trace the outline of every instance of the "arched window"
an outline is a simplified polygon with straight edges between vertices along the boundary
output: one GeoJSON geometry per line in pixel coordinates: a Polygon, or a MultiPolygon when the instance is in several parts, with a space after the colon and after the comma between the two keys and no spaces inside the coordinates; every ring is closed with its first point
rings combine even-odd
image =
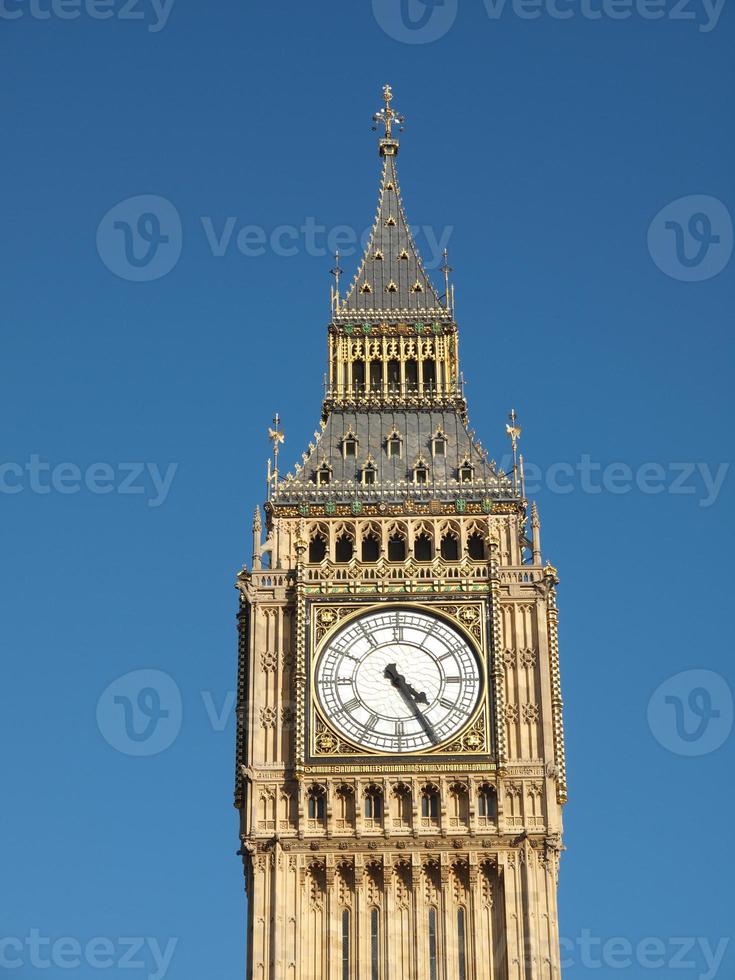
{"type": "Polygon", "coordinates": [[[351,537],[344,532],[337,538],[335,545],[335,560],[339,563],[346,563],[352,560],[354,552],[354,545],[351,537]]]}
{"type": "Polygon", "coordinates": [[[380,980],[380,948],[379,925],[379,913],[378,909],[372,908],[370,915],[370,948],[371,970],[371,980],[380,980]]]}
{"type": "Polygon", "coordinates": [[[342,970],[342,980],[350,980],[350,910],[344,909],[342,913],[342,931],[341,948],[342,970]]]}
{"type": "Polygon", "coordinates": [[[370,363],[370,386],[371,390],[376,391],[380,390],[382,386],[382,382],[383,366],[381,361],[377,360],[372,360],[370,363]]]}
{"type": "Polygon", "coordinates": [[[421,532],[414,540],[414,556],[417,561],[423,562],[427,562],[431,561],[433,556],[432,551],[432,541],[429,535],[425,532],[421,532]]]}
{"type": "Polygon", "coordinates": [[[467,542],[467,548],[470,559],[480,561],[485,559],[485,545],[483,537],[476,531],[469,535],[467,542]]]}
{"type": "Polygon", "coordinates": [[[372,460],[368,460],[362,469],[361,474],[362,483],[366,486],[373,486],[376,482],[376,468],[372,460]]]}
{"type": "Polygon", "coordinates": [[[438,819],[439,815],[439,795],[438,790],[432,787],[427,787],[422,791],[421,804],[421,811],[422,817],[434,819],[438,819]]]}
{"type": "Polygon", "coordinates": [[[406,540],[400,533],[396,532],[389,537],[388,542],[388,560],[392,562],[401,562],[406,560],[406,540]]]}
{"type": "Polygon", "coordinates": [[[369,819],[376,820],[382,819],[383,811],[383,798],[381,790],[377,787],[370,787],[366,790],[365,797],[365,817],[369,819]]]}
{"type": "Polygon", "coordinates": [[[463,483],[472,482],[474,475],[474,468],[470,461],[465,460],[459,468],[459,481],[463,483]]]}
{"type": "Polygon", "coordinates": [[[380,541],[378,537],[374,532],[370,531],[363,539],[362,544],[362,562],[374,562],[378,561],[380,554],[380,541]]]}
{"type": "Polygon", "coordinates": [[[392,359],[388,361],[388,370],[387,375],[389,390],[393,391],[398,389],[400,386],[400,362],[396,359],[392,359]]]}
{"type": "Polygon", "coordinates": [[[495,819],[496,807],[496,793],[492,786],[485,784],[479,788],[478,799],[478,816],[482,818],[491,819],[495,819]]]}
{"type": "Polygon", "coordinates": [[[344,458],[352,457],[353,459],[356,455],[357,449],[357,440],[353,433],[348,433],[344,438],[342,444],[343,454],[344,458]]]}
{"type": "Polygon", "coordinates": [[[307,800],[307,817],[312,820],[324,821],[326,814],[326,803],[324,793],[321,787],[313,787],[308,791],[307,800]]]}
{"type": "Polygon", "coordinates": [[[402,454],[402,438],[399,432],[395,429],[390,432],[386,440],[386,445],[387,453],[389,458],[400,458],[402,454]]]}
{"type": "Polygon", "coordinates": [[[466,980],[466,949],[465,926],[465,912],[464,908],[459,908],[457,912],[458,948],[458,976],[459,980],[466,980]]]}
{"type": "Polygon", "coordinates": [[[331,481],[332,470],[328,463],[324,462],[318,469],[316,475],[316,479],[317,485],[321,486],[328,485],[331,481]]]}
{"type": "Polygon", "coordinates": [[[442,537],[440,549],[441,557],[446,561],[459,561],[459,543],[457,537],[453,532],[449,531],[442,537]]]}
{"type": "Polygon", "coordinates": [[[327,550],[327,542],[324,536],[319,533],[312,538],[309,544],[309,562],[313,564],[317,564],[322,562],[326,556],[327,550]]]}
{"type": "Polygon", "coordinates": [[[365,385],[365,362],[359,360],[352,363],[352,379],[354,389],[358,392],[364,391],[365,385]]]}
{"type": "Polygon", "coordinates": [[[425,388],[434,388],[436,383],[436,362],[432,359],[428,359],[423,362],[423,384],[425,388]]]}
{"type": "Polygon", "coordinates": [[[446,456],[447,439],[443,432],[442,433],[439,429],[432,438],[432,454],[435,456],[446,456]]]}
{"type": "Polygon", "coordinates": [[[437,915],[436,911],[433,907],[429,909],[428,918],[429,961],[429,980],[437,980],[438,976],[437,959],[437,915]]]}
{"type": "Polygon", "coordinates": [[[410,391],[415,391],[418,387],[418,362],[414,359],[410,359],[405,362],[405,376],[407,389],[410,391]]]}

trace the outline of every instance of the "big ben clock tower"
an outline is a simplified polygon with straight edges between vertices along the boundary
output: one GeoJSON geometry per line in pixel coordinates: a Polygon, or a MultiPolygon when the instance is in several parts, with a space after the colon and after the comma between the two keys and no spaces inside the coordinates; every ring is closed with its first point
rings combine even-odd
{"type": "MultiPolygon", "coordinates": [[[[280,419],[271,431],[275,454],[263,524],[256,510],[251,567],[240,572],[237,794],[248,903],[248,978],[263,980],[531,980],[560,977],[556,890],[566,787],[557,634],[556,571],[542,563],[538,511],[528,506],[518,465],[508,476],[495,467],[469,428],[459,366],[457,323],[446,261],[443,294],[437,292],[422,264],[404,213],[396,169],[398,117],[387,85],[383,110],[376,114],[382,170],[376,221],[358,272],[342,296],[338,261],[328,336],[328,377],[319,430],[292,473],[279,473],[280,419]]],[[[520,431],[513,413],[508,429],[514,451],[520,431]]]]}

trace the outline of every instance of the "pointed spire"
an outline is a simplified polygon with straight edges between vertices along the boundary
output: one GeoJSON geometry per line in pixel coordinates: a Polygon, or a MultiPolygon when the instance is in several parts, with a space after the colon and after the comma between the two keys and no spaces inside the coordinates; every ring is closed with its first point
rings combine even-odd
{"type": "Polygon", "coordinates": [[[383,164],[376,217],[361,264],[344,298],[335,312],[346,318],[360,314],[378,317],[390,312],[398,316],[421,317],[446,320],[449,310],[443,305],[427,273],[411,232],[402,204],[396,168],[396,156],[399,144],[394,135],[394,128],[402,129],[404,118],[393,110],[390,104],[393,96],[389,85],[384,87],[385,107],[373,116],[374,128],[383,125],[385,135],[378,141],[383,164]]]}
{"type": "Polygon", "coordinates": [[[532,539],[533,561],[534,565],[541,565],[542,558],[541,553],[540,521],[536,502],[533,502],[531,512],[532,539]]]}

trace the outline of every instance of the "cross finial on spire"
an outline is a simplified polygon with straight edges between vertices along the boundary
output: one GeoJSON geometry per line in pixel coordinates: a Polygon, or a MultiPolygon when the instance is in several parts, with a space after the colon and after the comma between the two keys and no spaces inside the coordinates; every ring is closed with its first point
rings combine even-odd
{"type": "Polygon", "coordinates": [[[448,257],[448,250],[446,247],[443,252],[443,263],[440,270],[444,275],[445,283],[445,291],[444,300],[445,306],[448,310],[453,307],[453,303],[450,302],[450,288],[449,277],[453,269],[449,264],[448,257]]]}
{"type": "Polygon", "coordinates": [[[339,312],[340,302],[340,293],[339,289],[340,283],[340,278],[343,271],[339,263],[340,255],[339,250],[336,250],[335,255],[335,266],[330,270],[331,274],[335,279],[335,286],[333,287],[331,292],[333,312],[339,312]]]}
{"type": "Polygon", "coordinates": [[[514,489],[518,490],[518,467],[517,446],[522,430],[519,424],[515,409],[512,409],[508,416],[511,424],[506,424],[506,432],[511,441],[513,456],[513,479],[514,489]]]}
{"type": "Polygon", "coordinates": [[[398,148],[398,142],[393,136],[393,125],[397,126],[399,132],[403,132],[403,125],[405,121],[405,117],[397,113],[391,106],[393,95],[391,86],[387,83],[383,88],[384,107],[378,112],[373,115],[373,129],[377,131],[379,122],[384,125],[384,135],[380,142],[380,155],[395,154],[398,148]]]}

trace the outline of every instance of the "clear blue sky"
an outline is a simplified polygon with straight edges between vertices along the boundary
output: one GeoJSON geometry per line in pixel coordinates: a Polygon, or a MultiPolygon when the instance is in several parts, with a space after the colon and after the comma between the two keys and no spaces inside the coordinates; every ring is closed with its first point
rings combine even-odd
{"type": "MultiPolygon", "coordinates": [[[[506,412],[516,406],[527,460],[541,467],[544,555],[560,568],[561,641],[571,795],[560,890],[561,932],[571,943],[569,977],[732,977],[735,949],[709,975],[703,946],[732,936],[733,734],[727,737],[733,642],[728,615],[734,473],[710,493],[704,481],[732,456],[732,236],[726,218],[733,213],[733,9],[712,23],[711,2],[688,0],[695,19],[646,19],[656,4],[611,4],[594,20],[603,0],[558,0],[572,18],[560,21],[544,3],[536,20],[490,3],[448,3],[406,28],[397,2],[248,3],[175,1],[167,16],[141,0],[128,20],[119,0],[112,7],[4,0],[0,17],[2,132],[1,360],[4,707],[0,716],[4,781],[1,938],[21,941],[3,947],[9,977],[95,976],[156,977],[153,943],[125,954],[123,938],[179,939],[164,975],[174,980],[226,980],[243,975],[245,910],[232,789],[235,574],[249,555],[250,515],[263,496],[268,423],[277,409],[286,423],[285,461],[299,459],[319,416],[331,259],[304,231],[273,245],[272,230],[284,226],[365,229],[374,214],[379,161],[369,119],[388,80],[408,121],[398,166],[410,221],[449,234],[471,422],[494,457],[504,456],[506,412]],[[172,677],[184,708],[179,732],[168,748],[148,757],[119,752],[109,726],[129,695],[111,682],[134,670],[161,670],[172,677]],[[658,938],[665,952],[607,951],[603,967],[581,949],[588,934],[600,941],[658,938]],[[698,742],[677,737],[672,713],[692,695],[706,730],[698,742]],[[141,195],[162,196],[138,229],[129,206],[105,218],[117,203],[141,195]],[[264,230],[264,255],[243,255],[234,242],[245,225],[264,230]],[[674,694],[658,685],[688,669],[713,671],[674,694]],[[605,470],[591,476],[552,466],[586,459],[605,470]],[[127,229],[143,233],[129,263],[120,247],[127,229]],[[49,970],[44,940],[65,938],[49,970]],[[223,254],[215,255],[228,221],[235,231],[223,254]],[[161,233],[160,268],[145,262],[161,233]],[[676,948],[675,937],[692,937],[691,952],[676,948]]],[[[148,712],[178,731],[177,705],[143,701],[148,712]]],[[[259,232],[250,230],[245,247],[256,251],[259,232]]]]}

